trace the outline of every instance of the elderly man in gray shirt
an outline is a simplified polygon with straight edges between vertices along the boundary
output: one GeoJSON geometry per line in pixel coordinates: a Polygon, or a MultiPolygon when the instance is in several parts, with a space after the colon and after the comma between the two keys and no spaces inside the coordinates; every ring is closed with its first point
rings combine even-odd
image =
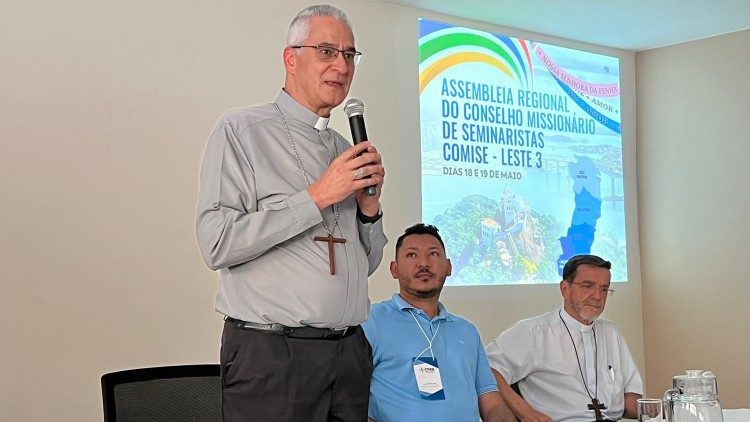
{"type": "Polygon", "coordinates": [[[197,238],[206,265],[222,274],[215,309],[226,317],[221,349],[223,415],[225,421],[255,420],[266,421],[363,421],[367,416],[370,377],[372,370],[371,348],[358,325],[369,317],[367,278],[378,266],[387,240],[383,232],[379,200],[384,174],[381,157],[369,141],[352,147],[341,135],[327,127],[330,112],[346,98],[359,57],[350,24],[344,12],[331,6],[312,6],[300,12],[291,23],[283,58],[286,74],[285,86],[273,103],[227,112],[220,120],[208,142],[203,160],[197,219],[197,238]],[[377,186],[377,195],[369,196],[364,191],[368,186],[377,186]]]}

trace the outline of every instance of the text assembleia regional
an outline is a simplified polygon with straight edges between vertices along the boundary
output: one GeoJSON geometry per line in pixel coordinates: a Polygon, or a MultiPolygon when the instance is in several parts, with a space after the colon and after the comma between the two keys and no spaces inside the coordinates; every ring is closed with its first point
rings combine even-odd
{"type": "Polygon", "coordinates": [[[517,90],[515,96],[512,89],[499,85],[493,85],[468,81],[443,78],[441,92],[442,97],[449,97],[468,100],[474,100],[501,104],[522,106],[530,108],[562,112],[570,112],[567,96],[520,89],[517,90]]]}

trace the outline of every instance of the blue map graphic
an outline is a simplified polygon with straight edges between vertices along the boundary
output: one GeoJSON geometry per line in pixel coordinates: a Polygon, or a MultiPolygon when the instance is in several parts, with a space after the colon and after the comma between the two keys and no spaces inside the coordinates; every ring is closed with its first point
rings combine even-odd
{"type": "Polygon", "coordinates": [[[589,254],[595,238],[597,220],[601,217],[601,178],[600,173],[593,161],[587,156],[576,156],[576,161],[569,164],[568,171],[573,183],[575,206],[571,220],[571,224],[567,231],[567,235],[559,239],[563,251],[558,260],[558,271],[560,275],[566,262],[573,256],[583,254],[589,254]]]}

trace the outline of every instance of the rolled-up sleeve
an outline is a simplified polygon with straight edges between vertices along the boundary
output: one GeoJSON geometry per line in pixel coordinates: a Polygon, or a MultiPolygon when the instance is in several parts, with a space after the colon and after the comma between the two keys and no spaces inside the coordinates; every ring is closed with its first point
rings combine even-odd
{"type": "Polygon", "coordinates": [[[196,223],[196,234],[202,257],[209,268],[215,270],[247,262],[258,257],[272,247],[323,221],[320,212],[306,189],[288,196],[280,196],[276,202],[268,202],[259,210],[255,176],[252,161],[238,140],[235,127],[223,119],[212,134],[207,144],[201,169],[200,186],[196,223]]]}

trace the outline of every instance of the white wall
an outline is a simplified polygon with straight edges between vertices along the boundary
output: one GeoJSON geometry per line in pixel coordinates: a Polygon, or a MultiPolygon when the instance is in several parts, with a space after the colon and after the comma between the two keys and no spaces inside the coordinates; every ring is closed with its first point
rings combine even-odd
{"type": "Polygon", "coordinates": [[[644,52],[636,54],[638,120],[638,188],[640,199],[640,232],[642,259],[644,337],[648,391],[651,396],[659,397],[671,384],[671,377],[690,369],[713,370],[717,376],[721,398],[725,408],[750,407],[747,384],[750,374],[747,358],[750,354],[750,339],[746,325],[750,319],[750,279],[746,266],[750,250],[750,230],[746,221],[750,211],[750,135],[750,80],[747,76],[750,65],[750,29],[741,32],[644,52]]]}
{"type": "MultiPolygon", "coordinates": [[[[194,220],[199,164],[206,139],[220,114],[228,108],[271,101],[284,81],[281,57],[287,25],[296,12],[309,4],[301,1],[257,2],[230,0],[219,2],[77,0],[61,3],[35,1],[5,2],[0,19],[0,175],[0,234],[0,421],[101,421],[100,375],[110,371],[134,367],[218,361],[221,318],[212,310],[218,275],[204,268],[194,240],[194,220]]],[[[419,148],[417,66],[417,18],[421,16],[620,57],[622,72],[626,184],[635,193],[634,54],[586,45],[365,0],[334,2],[348,12],[355,25],[357,47],[366,53],[350,93],[367,102],[368,132],[384,156],[388,174],[383,199],[386,232],[393,241],[386,249],[387,260],[392,257],[395,239],[405,227],[419,221],[419,148]]],[[[517,320],[544,312],[561,303],[557,285],[540,286],[446,289],[443,297],[449,309],[476,322],[486,342],[517,320]]],[[[642,368],[643,350],[636,214],[631,212],[628,232],[636,247],[631,258],[632,283],[620,286],[608,305],[607,316],[618,323],[642,368]]],[[[371,280],[371,296],[375,302],[390,296],[397,286],[388,273],[386,260],[371,280]]],[[[337,111],[331,124],[345,134],[349,131],[343,112],[337,111]]]]}

